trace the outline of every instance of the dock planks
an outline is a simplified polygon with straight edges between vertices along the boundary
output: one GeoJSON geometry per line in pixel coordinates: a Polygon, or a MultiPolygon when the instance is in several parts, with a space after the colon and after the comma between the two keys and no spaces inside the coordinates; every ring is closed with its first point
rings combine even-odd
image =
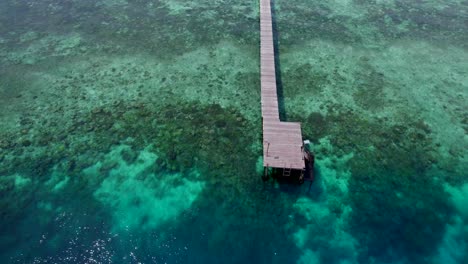
{"type": "Polygon", "coordinates": [[[305,168],[301,127],[300,123],[280,121],[279,114],[277,91],[275,69],[275,61],[271,7],[270,0],[260,0],[260,48],[261,98],[263,126],[263,167],[282,168],[304,170],[305,168]]]}

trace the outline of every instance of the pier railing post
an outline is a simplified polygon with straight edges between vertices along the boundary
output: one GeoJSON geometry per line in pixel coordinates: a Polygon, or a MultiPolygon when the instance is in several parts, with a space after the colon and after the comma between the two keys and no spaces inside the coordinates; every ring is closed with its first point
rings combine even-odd
{"type": "Polygon", "coordinates": [[[267,146],[266,155],[268,158],[268,150],[269,152],[270,142],[268,141],[266,141],[268,145],[267,146]]]}

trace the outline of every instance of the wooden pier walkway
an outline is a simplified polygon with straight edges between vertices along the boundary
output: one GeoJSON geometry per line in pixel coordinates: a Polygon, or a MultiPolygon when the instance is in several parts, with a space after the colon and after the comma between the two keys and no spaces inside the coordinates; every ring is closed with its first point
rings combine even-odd
{"type": "Polygon", "coordinates": [[[260,46],[261,63],[260,61],[261,73],[261,97],[263,128],[263,164],[265,168],[281,168],[287,170],[305,170],[304,150],[300,123],[280,121],[279,114],[277,90],[275,72],[275,61],[272,20],[271,7],[270,0],[260,0],[260,35],[261,37],[260,46]]]}

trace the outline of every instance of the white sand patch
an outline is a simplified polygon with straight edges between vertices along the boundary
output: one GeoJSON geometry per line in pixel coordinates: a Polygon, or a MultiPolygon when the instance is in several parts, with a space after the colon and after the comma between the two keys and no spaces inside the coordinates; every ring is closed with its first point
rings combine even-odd
{"type": "MultiPolygon", "coordinates": [[[[157,158],[156,154],[150,152],[145,150],[140,152],[136,162],[128,165],[122,158],[120,152],[129,148],[125,146],[121,146],[112,150],[105,158],[117,162],[115,168],[111,170],[108,176],[94,194],[97,199],[110,208],[114,217],[114,231],[133,229],[153,229],[166,222],[175,220],[181,213],[190,208],[192,204],[204,187],[204,183],[200,181],[187,180],[187,175],[176,173],[155,173],[152,171],[153,165],[157,158]]],[[[196,177],[196,172],[193,172],[192,177],[196,177]]]]}
{"type": "Polygon", "coordinates": [[[448,191],[451,195],[453,204],[454,204],[458,212],[462,218],[468,220],[468,183],[458,188],[447,185],[445,187],[446,191],[448,191]]]}
{"type": "Polygon", "coordinates": [[[51,188],[52,192],[57,192],[61,190],[69,183],[70,179],[71,178],[63,173],[62,173],[56,168],[54,168],[49,179],[45,183],[45,185],[51,188]]]}
{"type": "Polygon", "coordinates": [[[13,183],[15,188],[16,188],[16,191],[20,191],[24,188],[28,186],[32,183],[32,180],[18,173],[14,173],[16,174],[8,175],[0,175],[0,190],[1,190],[7,186],[9,186],[5,183],[13,183]]]}
{"type": "Polygon", "coordinates": [[[438,253],[433,260],[434,264],[442,263],[447,264],[455,264],[466,263],[468,260],[468,191],[468,184],[464,184],[463,186],[457,187],[446,185],[445,188],[447,192],[451,194],[453,204],[457,210],[458,214],[455,218],[454,223],[448,225],[442,242],[438,249],[438,253]]]}
{"type": "Polygon", "coordinates": [[[21,175],[17,173],[11,176],[14,178],[15,187],[18,188],[23,188],[27,186],[31,183],[31,179],[29,178],[24,177],[21,175]]]}
{"type": "Polygon", "coordinates": [[[344,207],[340,217],[331,212],[326,203],[318,203],[308,198],[301,198],[294,204],[294,208],[308,220],[309,224],[303,228],[298,230],[293,236],[297,246],[301,249],[305,251],[304,255],[299,259],[298,263],[319,263],[320,255],[326,252],[326,254],[336,254],[335,259],[341,263],[356,263],[357,254],[356,250],[357,242],[346,230],[346,220],[352,210],[348,205],[344,207]]]}
{"type": "MultiPolygon", "coordinates": [[[[320,179],[323,187],[325,191],[326,198],[340,197],[342,198],[346,196],[348,192],[348,181],[351,176],[351,173],[346,165],[347,163],[354,155],[353,153],[349,153],[339,158],[330,155],[318,158],[317,157],[316,165],[321,175],[320,179]]],[[[326,150],[326,153],[333,153],[333,147],[330,141],[327,137],[319,139],[319,144],[313,147],[316,149],[321,149],[326,150]]]]}
{"type": "MultiPolygon", "coordinates": [[[[297,200],[293,207],[298,213],[302,215],[308,220],[308,224],[293,234],[293,237],[296,244],[304,253],[297,262],[300,263],[321,263],[321,254],[330,254],[330,252],[337,255],[333,257],[336,263],[356,263],[357,254],[356,250],[357,242],[346,230],[346,224],[352,209],[349,205],[345,204],[345,200],[348,192],[348,180],[351,175],[346,166],[346,162],[354,155],[351,154],[338,158],[330,156],[324,159],[318,159],[316,163],[320,172],[320,182],[315,184],[321,184],[324,192],[319,202],[308,197],[302,197],[297,200]]],[[[333,153],[331,143],[325,138],[320,141],[319,147],[329,149],[329,153],[333,153]]]]}
{"type": "Polygon", "coordinates": [[[52,192],[57,192],[62,190],[70,181],[70,177],[59,170],[55,167],[54,167],[51,174],[49,178],[45,183],[46,186],[50,188],[52,192]]]}

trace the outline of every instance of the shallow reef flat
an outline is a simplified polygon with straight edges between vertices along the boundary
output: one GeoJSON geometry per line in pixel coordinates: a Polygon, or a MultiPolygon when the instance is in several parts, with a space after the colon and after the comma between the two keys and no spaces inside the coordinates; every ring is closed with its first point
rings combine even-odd
{"type": "Polygon", "coordinates": [[[273,0],[279,64],[281,116],[286,120],[302,122],[304,137],[311,140],[316,157],[316,181],[300,186],[261,181],[261,124],[260,105],[258,3],[236,0],[154,1],[144,0],[56,1],[5,0],[0,3],[0,257],[1,263],[162,263],[426,263],[464,264],[468,261],[467,166],[468,29],[465,22],[468,9],[464,1],[287,1],[273,0]]]}
{"type": "MultiPolygon", "coordinates": [[[[396,1],[327,1],[313,4],[307,1],[278,2],[279,59],[282,73],[282,89],[285,118],[302,121],[306,136],[316,142],[314,147],[321,165],[335,155],[334,166],[349,172],[336,179],[347,184],[340,196],[336,230],[341,242],[325,243],[327,249],[320,249],[316,230],[306,228],[295,236],[304,252],[301,263],[341,263],[339,261],[389,263],[466,263],[465,246],[467,236],[465,212],[453,205],[468,198],[463,190],[466,186],[467,156],[466,123],[467,109],[466,98],[468,93],[466,38],[467,29],[460,18],[467,13],[467,6],[457,1],[419,3],[396,1]],[[324,143],[333,145],[333,150],[321,147],[324,143]],[[337,162],[350,155],[345,164],[337,162]]],[[[337,203],[330,200],[316,216],[317,221],[331,222],[328,216],[337,203]]],[[[302,201],[300,209],[310,206],[302,201]]],[[[309,211],[305,211],[308,218],[314,217],[309,211]]],[[[335,241],[334,236],[328,235],[329,241],[335,241]]]]}

